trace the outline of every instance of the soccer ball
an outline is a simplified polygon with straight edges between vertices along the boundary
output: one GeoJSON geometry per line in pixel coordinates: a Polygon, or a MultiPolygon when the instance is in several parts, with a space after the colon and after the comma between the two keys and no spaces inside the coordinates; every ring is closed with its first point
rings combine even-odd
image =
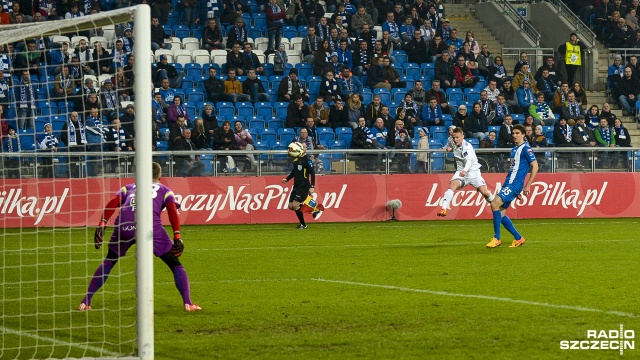
{"type": "Polygon", "coordinates": [[[304,156],[306,152],[306,149],[304,145],[299,142],[292,142],[288,147],[288,154],[290,157],[297,158],[304,156]]]}

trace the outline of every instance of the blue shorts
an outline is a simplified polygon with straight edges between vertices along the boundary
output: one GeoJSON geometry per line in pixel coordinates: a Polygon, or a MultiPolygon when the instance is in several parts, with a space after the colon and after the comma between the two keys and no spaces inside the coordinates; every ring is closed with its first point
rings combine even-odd
{"type": "Polygon", "coordinates": [[[503,207],[506,209],[508,208],[513,200],[516,199],[522,190],[522,189],[515,188],[514,186],[510,185],[505,185],[505,186],[501,188],[497,195],[502,199],[503,203],[503,207]]]}

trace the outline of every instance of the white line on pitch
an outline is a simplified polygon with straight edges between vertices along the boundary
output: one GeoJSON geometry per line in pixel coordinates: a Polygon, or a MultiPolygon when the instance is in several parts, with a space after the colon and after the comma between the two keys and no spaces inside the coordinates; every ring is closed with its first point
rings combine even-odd
{"type": "Polygon", "coordinates": [[[106,355],[113,357],[120,357],[124,355],[114,352],[93,346],[67,342],[53,338],[40,336],[38,335],[23,331],[20,331],[0,326],[0,331],[14,335],[27,337],[35,339],[39,341],[43,341],[50,342],[56,345],[64,346],[68,346],[80,349],[93,351],[99,354],[106,355]]]}
{"type": "MultiPolygon", "coordinates": [[[[437,247],[438,246],[451,246],[474,245],[480,245],[482,248],[482,242],[457,242],[423,243],[401,243],[357,244],[348,244],[326,245],[305,245],[283,246],[241,247],[243,248],[199,248],[198,251],[234,251],[257,250],[274,250],[297,249],[332,248],[349,248],[390,247],[404,247],[427,246],[437,247]]],[[[586,243],[595,242],[599,243],[608,242],[634,242],[639,239],[623,239],[601,240],[593,240],[554,240],[553,243],[586,243]]]]}
{"type": "Polygon", "coordinates": [[[333,280],[318,278],[314,278],[313,281],[350,285],[366,287],[379,288],[409,292],[421,293],[444,296],[470,298],[497,301],[516,303],[520,304],[553,308],[586,312],[593,312],[626,317],[636,318],[640,315],[630,313],[597,309],[578,306],[562,305],[553,304],[507,298],[497,297],[484,295],[466,294],[420,289],[409,288],[390,285],[384,285],[337,280],[333,280]]]}

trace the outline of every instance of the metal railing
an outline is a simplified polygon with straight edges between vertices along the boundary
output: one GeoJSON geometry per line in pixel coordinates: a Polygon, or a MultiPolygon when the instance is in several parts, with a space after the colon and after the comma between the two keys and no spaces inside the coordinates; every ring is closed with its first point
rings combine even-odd
{"type": "Polygon", "coordinates": [[[573,25],[574,31],[580,39],[591,47],[596,47],[596,37],[592,30],[572,11],[566,5],[563,1],[559,0],[547,0],[547,2],[551,4],[556,8],[558,15],[564,17],[566,21],[573,25]]]}
{"type": "MultiPolygon", "coordinates": [[[[321,162],[322,166],[315,163],[316,169],[323,169],[319,175],[342,174],[450,173],[456,170],[451,154],[441,149],[417,150],[401,150],[397,149],[371,150],[340,149],[338,150],[319,150],[309,151],[314,163],[321,162]],[[423,154],[427,156],[423,166],[417,160],[417,156],[423,154]]],[[[0,178],[42,178],[47,166],[53,171],[54,177],[67,178],[71,173],[73,177],[134,177],[135,153],[79,152],[66,153],[34,152],[23,152],[15,154],[0,153],[0,178]],[[93,166],[100,166],[104,171],[89,176],[93,166]],[[107,170],[108,164],[115,165],[117,169],[107,170]],[[50,165],[46,165],[47,158],[52,160],[50,165]]],[[[247,176],[280,175],[289,173],[292,163],[286,151],[278,150],[252,151],[204,151],[181,151],[153,152],[153,159],[163,167],[164,176],[176,176],[180,162],[185,156],[195,155],[202,156],[199,160],[205,164],[204,176],[247,176]],[[226,168],[228,155],[235,160],[238,170],[226,168]],[[254,155],[258,167],[252,167],[246,155],[254,155]]],[[[626,172],[640,171],[640,147],[626,148],[610,148],[598,147],[586,149],[584,147],[566,148],[547,147],[534,149],[542,172],[599,172],[603,171],[626,172]],[[581,166],[576,166],[576,160],[581,160],[581,166]]],[[[511,149],[475,149],[484,172],[505,172],[509,166],[508,159],[511,149]]]]}
{"type": "MultiPolygon", "coordinates": [[[[528,37],[533,41],[536,46],[540,46],[540,40],[541,36],[529,22],[521,16],[519,12],[506,0],[499,0],[497,1],[491,1],[498,5],[502,9],[503,13],[511,19],[521,30],[528,37]]],[[[489,0],[482,0],[478,2],[489,2],[489,0]]]]}
{"type": "MultiPolygon", "coordinates": [[[[511,63],[516,64],[520,59],[520,52],[527,52],[527,61],[529,65],[530,71],[535,74],[538,68],[545,63],[545,58],[549,56],[554,56],[554,48],[502,48],[502,53],[503,63],[511,63]]],[[[506,69],[509,71],[511,69],[506,69]]]]}

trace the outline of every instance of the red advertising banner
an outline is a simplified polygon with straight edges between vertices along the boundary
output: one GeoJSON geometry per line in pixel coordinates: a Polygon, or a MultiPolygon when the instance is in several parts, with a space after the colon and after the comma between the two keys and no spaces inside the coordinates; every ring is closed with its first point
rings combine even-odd
{"type": "MultiPolygon", "coordinates": [[[[399,220],[442,220],[436,216],[440,199],[449,186],[450,174],[434,175],[337,175],[317,177],[316,198],[326,209],[318,222],[380,221],[389,219],[391,212],[385,207],[388,200],[399,199],[403,206],[394,213],[399,220]]],[[[215,177],[165,178],[161,181],[172,189],[181,205],[180,216],[183,224],[209,224],[280,223],[298,221],[287,207],[292,184],[283,185],[279,176],[259,177],[215,177]]],[[[565,218],[640,217],[640,207],[631,205],[640,202],[640,173],[546,173],[537,175],[529,196],[514,202],[509,216],[513,218],[565,218]]],[[[133,179],[92,179],[18,180],[4,180],[0,196],[0,217],[3,227],[93,226],[98,223],[103,207],[119,188],[133,179]]],[[[455,194],[445,220],[476,219],[491,219],[490,208],[482,196],[470,186],[455,194]]],[[[484,174],[490,191],[496,192],[504,178],[505,174],[484,174]]]]}

